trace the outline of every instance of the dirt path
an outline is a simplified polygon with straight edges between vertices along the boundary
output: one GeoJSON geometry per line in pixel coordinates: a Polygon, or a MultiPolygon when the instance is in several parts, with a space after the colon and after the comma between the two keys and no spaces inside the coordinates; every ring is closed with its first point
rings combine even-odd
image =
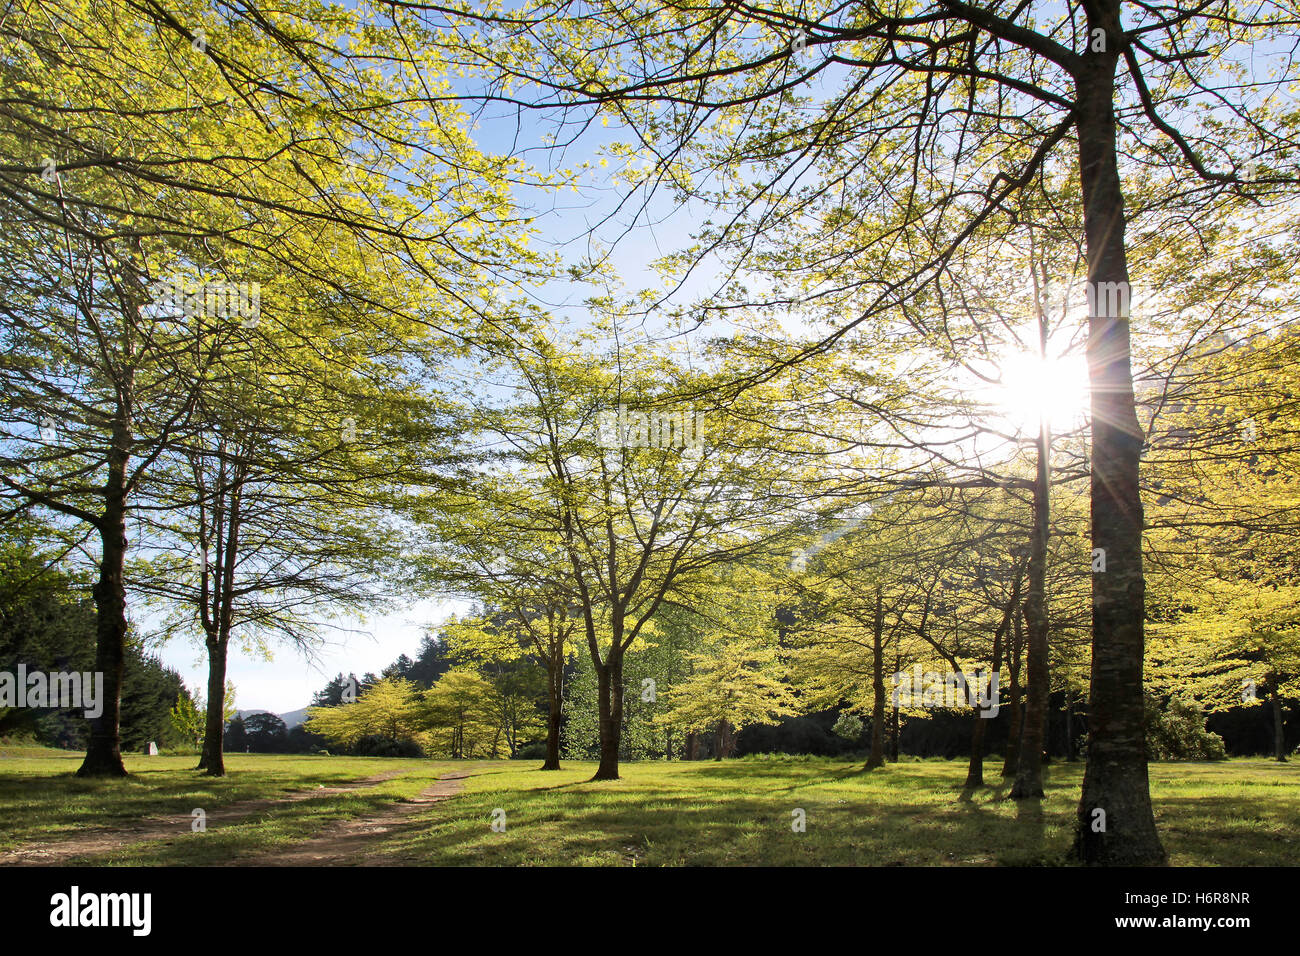
{"type": "Polygon", "coordinates": [[[313,838],[261,856],[230,861],[230,866],[350,866],[389,865],[392,861],[376,859],[370,849],[376,839],[416,825],[408,819],[426,806],[448,799],[463,788],[463,780],[472,775],[472,771],[457,771],[439,776],[438,782],[422,791],[417,795],[394,804],[377,813],[341,822],[328,828],[313,838]]]}
{"type": "MultiPolygon", "coordinates": [[[[13,850],[0,853],[0,865],[55,865],[79,857],[111,852],[124,846],[148,841],[172,838],[192,832],[192,815],[188,812],[172,816],[143,818],[139,824],[124,827],[87,829],[54,841],[25,844],[13,850]]],[[[342,785],[290,792],[280,797],[240,801],[206,812],[206,828],[238,823],[253,815],[272,808],[305,800],[320,799],[371,787],[410,772],[405,770],[392,770],[342,785]]]]}

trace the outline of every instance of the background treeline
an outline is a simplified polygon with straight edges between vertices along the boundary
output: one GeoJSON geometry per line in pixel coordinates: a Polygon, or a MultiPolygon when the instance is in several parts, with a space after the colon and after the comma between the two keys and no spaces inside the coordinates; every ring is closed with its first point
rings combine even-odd
{"type": "MultiPolygon", "coordinates": [[[[672,650],[655,649],[630,656],[629,696],[636,700],[625,711],[620,755],[622,759],[710,759],[765,754],[865,757],[870,749],[871,719],[855,717],[851,703],[747,726],[728,738],[712,733],[673,734],[654,722],[654,705],[638,697],[644,675],[656,675],[656,687],[671,692],[671,683],[661,679],[672,650]]],[[[1271,711],[1261,706],[1235,706],[1207,715],[1199,708],[1175,700],[1172,705],[1153,695],[1148,698],[1148,738],[1153,760],[1208,760],[1232,756],[1273,755],[1275,745],[1271,711]]],[[[545,738],[539,732],[547,707],[542,663],[524,655],[509,665],[479,672],[483,727],[458,756],[531,759],[545,758],[545,738]],[[516,722],[535,731],[531,737],[507,734],[500,699],[513,697],[528,714],[516,722]]],[[[304,724],[290,729],[272,714],[235,717],[227,728],[226,749],[237,752],[319,753],[379,756],[452,756],[452,748],[414,732],[408,736],[386,736],[383,710],[377,709],[369,715],[369,731],[351,744],[311,732],[304,724]]],[[[886,730],[889,760],[912,757],[965,758],[969,747],[969,711],[939,708],[902,717],[895,739],[892,713],[886,730]]],[[[337,675],[313,698],[313,707],[340,707],[350,686],[361,696],[383,680],[403,679],[425,692],[456,666],[443,639],[429,635],[414,660],[403,654],[379,674],[337,675]]],[[[563,723],[564,757],[591,760],[598,752],[597,708],[592,681],[583,675],[580,657],[566,665],[563,723]]],[[[1087,703],[1054,690],[1049,701],[1044,748],[1048,759],[1077,760],[1083,756],[1087,731],[1087,703]]],[[[1017,719],[1006,706],[989,722],[984,741],[989,754],[1002,756],[1016,740],[1012,727],[1017,719]]],[[[1287,753],[1300,746],[1300,708],[1292,705],[1285,714],[1287,753]]]]}
{"type": "MultiPolygon", "coordinates": [[[[0,539],[0,672],[15,674],[20,664],[28,671],[89,673],[95,670],[96,615],[84,575],[65,568],[59,551],[48,548],[49,532],[28,522],[6,525],[0,539]]],[[[129,751],[143,751],[152,741],[165,750],[184,744],[170,716],[178,701],[191,698],[179,673],[163,665],[146,651],[134,630],[128,638],[123,681],[122,746],[129,751]]],[[[0,707],[0,737],[34,740],[47,746],[84,750],[90,726],[82,711],[0,707]]]]}

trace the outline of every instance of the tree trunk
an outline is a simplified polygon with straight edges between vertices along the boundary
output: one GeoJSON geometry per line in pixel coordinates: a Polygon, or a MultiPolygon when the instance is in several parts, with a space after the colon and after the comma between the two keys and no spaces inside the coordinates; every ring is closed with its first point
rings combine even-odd
{"type": "Polygon", "coordinates": [[[102,546],[99,578],[92,590],[96,606],[96,671],[104,675],[102,713],[94,720],[85,758],[76,774],[81,777],[105,776],[122,777],[127,776],[120,750],[120,708],[127,629],[124,578],[124,562],[128,543],[126,533],[126,486],[125,475],[130,438],[126,425],[119,420],[114,426],[108,473],[104,490],[105,510],[99,527],[102,546]]]}
{"type": "MultiPolygon", "coordinates": [[[[1009,796],[1014,799],[1039,798],[1044,795],[1042,784],[1042,753],[1047,712],[1049,671],[1047,665],[1047,644],[1045,628],[1037,627],[1028,619],[1026,623],[1029,636],[1027,652],[1027,680],[1025,713],[1019,736],[1019,753],[1016,776],[1009,796]]],[[[1025,617],[1030,618],[1028,598],[1025,604],[1025,617]]]]}
{"type": "Polygon", "coordinates": [[[875,604],[873,624],[873,700],[871,738],[871,750],[864,769],[868,770],[883,766],[884,762],[884,734],[886,689],[883,672],[883,635],[884,629],[883,588],[877,585],[875,596],[875,604]]]}
{"type": "Polygon", "coordinates": [[[1007,668],[1009,675],[1008,697],[1007,706],[1009,710],[1010,720],[1007,749],[1001,774],[1002,777],[1015,777],[1018,770],[1020,747],[1020,736],[1023,723],[1020,676],[1021,670],[1021,655],[1024,644],[1021,616],[1015,613],[1012,625],[1012,640],[1007,650],[1007,668]]]}
{"type": "MultiPolygon", "coordinates": [[[[1050,419],[1040,414],[1033,493],[1033,528],[1030,545],[1027,592],[1024,607],[1028,644],[1026,712],[1020,735],[1020,754],[1015,780],[1009,795],[1013,798],[1041,798],[1044,794],[1042,781],[1043,747],[1050,691],[1046,574],[1048,541],[1050,532],[1050,470],[1051,436],[1050,419]]],[[[1040,336],[1040,355],[1046,360],[1048,341],[1047,320],[1041,302],[1036,302],[1040,336]]]]}
{"type": "MultiPolygon", "coordinates": [[[[999,674],[1007,630],[1016,613],[1020,593],[1021,571],[1017,565],[1010,597],[994,634],[991,658],[988,698],[991,704],[995,698],[1000,702],[1001,692],[999,674]]],[[[978,708],[975,714],[976,723],[972,731],[970,760],[965,787],[970,788],[984,786],[983,764],[986,729],[986,718],[978,708]]],[[[980,677],[982,690],[982,674],[980,677]]]]}
{"type": "Polygon", "coordinates": [[[217,639],[207,642],[209,665],[207,688],[207,710],[202,755],[197,769],[204,771],[207,775],[218,777],[225,775],[224,760],[224,707],[228,643],[217,639]]]}
{"type": "Polygon", "coordinates": [[[611,780],[619,778],[618,766],[623,714],[622,657],[616,640],[606,663],[598,667],[598,685],[600,761],[593,780],[611,780]]]}
{"type": "Polygon", "coordinates": [[[971,737],[971,753],[967,777],[963,787],[968,788],[982,787],[984,783],[983,772],[983,761],[984,743],[987,721],[977,710],[974,715],[975,722],[971,737]]]}
{"type": "Polygon", "coordinates": [[[1143,437],[1136,415],[1131,367],[1124,201],[1117,165],[1116,123],[1113,105],[1117,56],[1124,42],[1117,0],[1095,0],[1088,7],[1088,28],[1105,32],[1107,52],[1085,52],[1077,80],[1076,123],[1090,292],[1088,351],[1091,389],[1091,510],[1093,546],[1105,559],[1105,570],[1093,574],[1092,666],[1089,700],[1089,745],[1076,831],[1075,855],[1084,862],[1111,865],[1161,864],[1167,859],[1156,829],[1150,797],[1145,742],[1143,691],[1145,593],[1141,551],[1143,520],[1138,473],[1143,437]],[[1110,308],[1109,288],[1122,290],[1119,309],[1110,308]]]}
{"type": "MultiPolygon", "coordinates": [[[[896,703],[892,710],[891,739],[891,761],[896,764],[899,760],[900,754],[901,716],[900,708],[896,703]]],[[[902,668],[901,654],[896,653],[894,673],[900,673],[902,668]]]]}
{"type": "Polygon", "coordinates": [[[1067,762],[1077,762],[1077,756],[1075,752],[1073,737],[1074,731],[1073,708],[1073,694],[1071,689],[1068,685],[1065,690],[1065,754],[1067,762]]]}
{"type": "Polygon", "coordinates": [[[1286,762],[1283,714],[1282,701],[1278,691],[1277,681],[1275,681],[1271,696],[1271,706],[1273,717],[1275,761],[1286,762]]]}
{"type": "Polygon", "coordinates": [[[562,715],[562,697],[563,661],[549,660],[548,665],[548,713],[546,751],[544,764],[542,770],[561,770],[559,752],[562,715]]]}

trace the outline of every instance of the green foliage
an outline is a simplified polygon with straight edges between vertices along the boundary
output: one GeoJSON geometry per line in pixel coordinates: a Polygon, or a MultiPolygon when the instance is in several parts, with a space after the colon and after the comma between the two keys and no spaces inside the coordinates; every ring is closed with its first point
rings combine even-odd
{"type": "Polygon", "coordinates": [[[428,747],[432,753],[456,758],[472,756],[497,756],[502,742],[501,697],[490,681],[472,669],[456,668],[446,673],[424,696],[428,747]]]}
{"type": "Polygon", "coordinates": [[[840,714],[832,728],[835,734],[850,742],[857,742],[861,737],[864,726],[862,718],[855,714],[846,711],[840,714]]]}
{"type": "Polygon", "coordinates": [[[188,695],[182,695],[170,713],[172,726],[181,745],[195,752],[201,749],[206,725],[206,715],[205,708],[201,708],[194,698],[188,695]]]}
{"type": "Polygon", "coordinates": [[[1173,697],[1163,703],[1149,694],[1146,698],[1147,755],[1149,760],[1172,760],[1195,761],[1223,760],[1227,758],[1223,738],[1206,730],[1204,711],[1196,702],[1187,698],[1173,697]]]}
{"type": "MultiPolygon", "coordinates": [[[[169,715],[177,746],[187,748],[195,752],[201,750],[206,729],[207,708],[202,695],[191,696],[187,691],[179,696],[169,715]]],[[[223,708],[222,726],[226,727],[237,713],[234,684],[228,680],[223,708]]]]}
{"type": "MultiPolygon", "coordinates": [[[[305,726],[307,730],[346,747],[356,747],[363,738],[378,738],[395,743],[417,739],[425,729],[426,723],[416,687],[409,681],[399,678],[383,679],[360,693],[356,701],[335,706],[316,706],[309,708],[305,726]]],[[[378,745],[371,741],[372,750],[378,745]]]]}

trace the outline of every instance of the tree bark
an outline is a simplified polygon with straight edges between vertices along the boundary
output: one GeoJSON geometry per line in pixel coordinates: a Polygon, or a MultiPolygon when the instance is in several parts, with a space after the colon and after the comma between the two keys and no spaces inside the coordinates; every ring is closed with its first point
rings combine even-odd
{"type": "Polygon", "coordinates": [[[598,668],[598,691],[600,761],[593,780],[613,780],[619,778],[619,753],[623,714],[622,656],[616,639],[607,661],[598,668]]]}
{"type": "Polygon", "coordinates": [[[1143,522],[1139,472],[1143,435],[1137,420],[1131,366],[1124,198],[1118,171],[1116,122],[1113,105],[1117,57],[1126,41],[1120,21],[1118,0],[1093,0],[1087,6],[1089,29],[1104,32],[1106,51],[1085,53],[1076,78],[1076,118],[1089,284],[1093,300],[1089,305],[1088,355],[1091,389],[1091,510],[1093,547],[1104,555],[1106,571],[1093,574],[1092,662],[1089,701],[1089,745],[1076,831],[1075,854],[1082,862],[1111,865],[1153,865],[1167,860],[1156,829],[1150,797],[1145,742],[1143,691],[1145,593],[1141,553],[1143,522]],[[1107,288],[1124,290],[1120,309],[1109,308],[1107,288]]]}
{"type": "Polygon", "coordinates": [[[209,666],[207,689],[207,708],[203,749],[198,768],[210,776],[224,776],[224,710],[227,663],[227,643],[219,639],[214,639],[207,642],[209,666]]]}
{"type": "Polygon", "coordinates": [[[96,606],[96,671],[104,675],[102,711],[93,723],[85,758],[76,775],[82,777],[108,776],[121,777],[127,776],[120,749],[120,708],[127,632],[124,563],[128,544],[126,532],[126,470],[131,440],[128,421],[120,416],[114,423],[108,459],[108,472],[103,492],[105,505],[99,528],[102,548],[99,577],[92,590],[96,606]]]}
{"type": "Polygon", "coordinates": [[[1273,718],[1275,758],[1276,762],[1286,762],[1284,726],[1282,701],[1278,691],[1277,681],[1275,682],[1271,693],[1271,706],[1273,718]]]}
{"type": "MultiPolygon", "coordinates": [[[[900,738],[901,724],[900,707],[896,705],[892,709],[891,740],[891,760],[895,763],[899,762],[900,750],[900,738]]],[[[902,668],[901,654],[896,653],[895,660],[895,673],[900,673],[902,668]]]]}
{"type": "Polygon", "coordinates": [[[1067,762],[1077,762],[1077,757],[1074,747],[1073,692],[1068,685],[1065,690],[1065,754],[1067,762]]]}
{"type": "MultiPolygon", "coordinates": [[[[242,489],[245,471],[243,462],[237,463],[232,471],[230,485],[226,486],[225,465],[223,461],[218,476],[215,507],[216,559],[212,566],[212,614],[207,614],[206,575],[210,572],[206,564],[203,570],[205,576],[203,596],[205,625],[209,630],[207,644],[209,659],[208,696],[204,743],[199,769],[214,777],[224,776],[224,718],[225,688],[229,642],[234,625],[235,573],[241,541],[242,517],[242,489]]],[[[206,533],[200,541],[206,555],[206,533]]]]}
{"type": "Polygon", "coordinates": [[[563,661],[548,659],[548,717],[545,761],[542,770],[561,770],[559,753],[562,716],[562,697],[563,661]]]}
{"type": "Polygon", "coordinates": [[[1012,640],[1007,649],[1007,668],[1009,676],[1007,705],[1010,716],[1007,747],[1001,777],[1015,777],[1018,770],[1020,747],[1020,736],[1023,723],[1020,676],[1021,670],[1021,656],[1024,643],[1021,617],[1016,613],[1013,617],[1012,632],[1012,640]]]}
{"type": "Polygon", "coordinates": [[[119,777],[127,776],[120,749],[120,709],[127,628],[125,611],[124,560],[127,545],[124,508],[115,505],[107,509],[101,528],[102,551],[99,578],[92,590],[97,612],[96,672],[104,674],[102,712],[93,722],[86,755],[76,774],[80,777],[108,776],[119,777]]]}
{"type": "Polygon", "coordinates": [[[873,623],[873,700],[871,738],[871,750],[864,769],[870,770],[884,765],[884,736],[886,688],[884,679],[883,648],[884,621],[883,598],[883,587],[877,586],[875,593],[875,603],[873,623]]]}
{"type": "Polygon", "coordinates": [[[1029,599],[1025,603],[1026,624],[1029,635],[1027,661],[1027,681],[1025,713],[1019,736],[1019,753],[1015,780],[1009,795],[1012,799],[1041,798],[1044,794],[1042,783],[1042,752],[1047,711],[1049,672],[1046,659],[1048,650],[1045,629],[1036,627],[1030,620],[1029,599]]]}
{"type": "Polygon", "coordinates": [[[734,740],[729,721],[724,719],[718,722],[715,735],[715,760],[720,761],[731,755],[734,740]]]}
{"type": "MultiPolygon", "coordinates": [[[[1010,794],[1013,799],[1044,797],[1042,778],[1043,749],[1050,690],[1046,575],[1047,553],[1050,530],[1050,477],[1051,431],[1050,418],[1040,415],[1033,494],[1033,527],[1030,545],[1027,591],[1024,610],[1028,640],[1026,712],[1020,735],[1020,753],[1016,775],[1010,794]]],[[[1048,342],[1048,328],[1046,314],[1040,302],[1036,301],[1040,338],[1040,355],[1046,360],[1048,342]]]]}
{"type": "MultiPolygon", "coordinates": [[[[995,687],[999,702],[1001,694],[999,676],[1004,641],[1008,627],[1016,612],[1016,607],[1019,602],[1021,575],[1020,566],[1016,567],[1011,594],[995,632],[993,642],[989,698],[993,699],[995,687]]],[[[983,763],[987,720],[980,711],[976,709],[971,741],[971,755],[965,787],[970,788],[984,786],[983,763]]]]}

